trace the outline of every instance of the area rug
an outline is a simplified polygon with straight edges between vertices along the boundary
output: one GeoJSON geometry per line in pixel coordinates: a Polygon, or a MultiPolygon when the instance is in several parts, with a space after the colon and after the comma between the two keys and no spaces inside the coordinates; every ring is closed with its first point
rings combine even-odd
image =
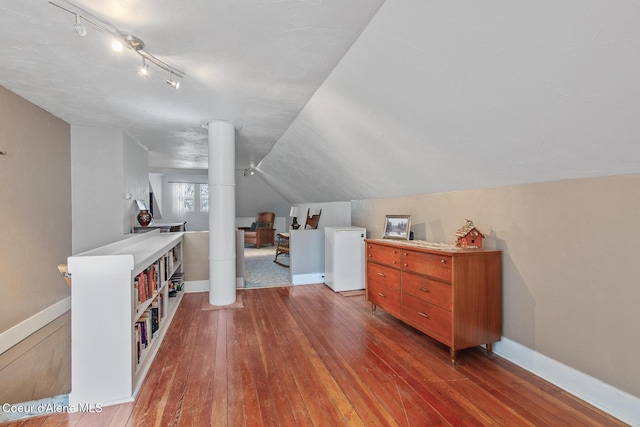
{"type": "Polygon", "coordinates": [[[289,269],[276,264],[273,261],[275,257],[276,250],[275,246],[267,246],[259,249],[252,247],[247,247],[244,249],[245,263],[245,288],[267,287],[288,286],[292,286],[289,269]]]}

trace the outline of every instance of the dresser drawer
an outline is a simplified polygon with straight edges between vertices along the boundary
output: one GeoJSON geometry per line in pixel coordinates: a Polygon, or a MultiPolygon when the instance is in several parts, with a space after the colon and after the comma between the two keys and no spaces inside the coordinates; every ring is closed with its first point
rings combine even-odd
{"type": "Polygon", "coordinates": [[[422,331],[448,346],[452,346],[452,312],[414,297],[410,295],[404,294],[402,298],[402,315],[416,326],[422,331]]]}
{"type": "Polygon", "coordinates": [[[452,310],[452,288],[451,284],[441,282],[406,272],[402,272],[402,290],[403,294],[407,294],[441,307],[448,310],[452,310]]]}
{"type": "Polygon", "coordinates": [[[448,255],[439,255],[420,252],[407,250],[402,250],[401,269],[408,270],[424,274],[444,280],[448,281],[452,281],[452,257],[448,255]]]}
{"type": "Polygon", "coordinates": [[[367,292],[368,300],[373,304],[379,307],[388,313],[396,316],[400,315],[400,291],[397,289],[393,289],[375,282],[373,283],[367,284],[367,292]]]}
{"type": "Polygon", "coordinates": [[[378,283],[399,291],[400,289],[400,271],[396,269],[378,264],[369,262],[367,264],[367,283],[378,283]]]}
{"type": "Polygon", "coordinates": [[[367,260],[374,261],[386,264],[393,266],[400,266],[400,249],[383,245],[379,245],[371,243],[368,243],[366,247],[367,251],[367,260]]]}

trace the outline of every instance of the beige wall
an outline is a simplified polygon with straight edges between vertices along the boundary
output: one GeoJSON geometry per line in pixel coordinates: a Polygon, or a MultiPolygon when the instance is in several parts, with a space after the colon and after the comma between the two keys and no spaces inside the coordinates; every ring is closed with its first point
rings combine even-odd
{"type": "MultiPolygon", "coordinates": [[[[65,262],[71,251],[71,201],[70,128],[68,124],[0,86],[0,151],[7,151],[7,156],[0,156],[0,260],[0,335],[26,319],[69,297],[70,289],[57,270],[57,265],[65,262]]],[[[0,390],[3,390],[2,402],[42,398],[69,391],[69,359],[70,345],[68,336],[69,320],[49,335],[61,348],[51,352],[50,341],[40,343],[30,339],[31,345],[19,344],[1,355],[4,364],[0,364],[0,390]],[[48,387],[38,387],[39,383],[47,383],[48,387]],[[17,392],[9,395],[6,390],[13,390],[17,392]],[[15,354],[19,345],[21,354],[15,354]]]]}
{"type": "Polygon", "coordinates": [[[583,179],[394,198],[352,201],[352,221],[354,225],[367,227],[369,236],[376,238],[381,236],[385,214],[411,214],[415,239],[453,243],[455,231],[470,217],[481,231],[489,235],[485,246],[503,250],[503,336],[640,398],[639,365],[640,341],[637,329],[640,324],[640,287],[637,282],[640,272],[640,226],[637,219],[640,208],[640,175],[619,176],[583,179]]]}
{"type": "Polygon", "coordinates": [[[55,396],[69,392],[71,388],[70,312],[68,312],[0,355],[0,402],[18,403],[55,396]]]}
{"type": "Polygon", "coordinates": [[[185,232],[183,240],[183,268],[185,281],[192,281],[209,280],[209,231],[197,231],[195,232],[185,232]]]}

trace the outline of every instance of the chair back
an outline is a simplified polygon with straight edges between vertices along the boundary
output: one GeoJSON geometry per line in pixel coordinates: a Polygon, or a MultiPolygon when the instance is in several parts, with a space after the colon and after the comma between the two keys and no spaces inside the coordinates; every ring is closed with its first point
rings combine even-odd
{"type": "Polygon", "coordinates": [[[256,221],[258,223],[262,223],[262,224],[266,223],[270,224],[268,228],[273,228],[273,227],[275,220],[275,214],[272,212],[260,212],[257,214],[256,221]]]}
{"type": "Polygon", "coordinates": [[[321,208],[319,212],[319,213],[314,215],[310,215],[310,209],[308,209],[307,217],[305,225],[305,229],[317,229],[319,222],[322,210],[321,208]]]}

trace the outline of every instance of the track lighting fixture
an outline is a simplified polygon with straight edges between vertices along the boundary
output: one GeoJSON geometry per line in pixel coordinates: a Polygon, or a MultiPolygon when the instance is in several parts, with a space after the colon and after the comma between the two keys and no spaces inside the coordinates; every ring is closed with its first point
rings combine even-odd
{"type": "Polygon", "coordinates": [[[76,14],[76,20],[74,25],[73,26],[74,31],[78,36],[83,37],[85,36],[87,32],[86,28],[80,21],[80,15],[76,14]]]}
{"type": "Polygon", "coordinates": [[[173,75],[170,71],[169,73],[169,77],[166,83],[170,85],[175,89],[178,90],[180,86],[180,82],[173,80],[173,75]]]}
{"type": "Polygon", "coordinates": [[[142,66],[139,71],[138,74],[143,77],[147,77],[149,74],[149,68],[144,57],[142,59],[142,66]]]}
{"type": "Polygon", "coordinates": [[[149,62],[169,73],[169,78],[167,81],[173,88],[178,89],[180,85],[179,81],[174,80],[174,77],[185,78],[185,73],[181,70],[175,67],[146,51],[144,42],[134,35],[122,32],[111,24],[104,20],[99,18],[67,0],[56,0],[62,2],[64,6],[56,2],[49,0],[50,4],[75,16],[75,22],[73,26],[73,30],[78,36],[82,37],[87,34],[87,30],[81,21],[87,22],[96,29],[113,37],[112,48],[119,52],[123,51],[125,47],[133,51],[142,57],[143,64],[138,73],[142,76],[146,77],[149,73],[149,62]]]}

